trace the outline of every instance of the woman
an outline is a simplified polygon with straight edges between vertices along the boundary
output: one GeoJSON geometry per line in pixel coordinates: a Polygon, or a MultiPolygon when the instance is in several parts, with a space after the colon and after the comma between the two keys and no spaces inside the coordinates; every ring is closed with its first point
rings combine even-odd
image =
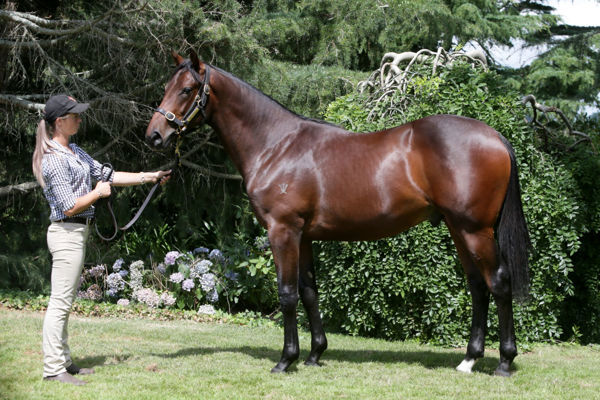
{"type": "Polygon", "coordinates": [[[77,133],[81,122],[80,114],[90,106],[86,103],[79,103],[70,96],[58,95],[50,97],[45,106],[44,117],[38,124],[35,149],[32,164],[35,177],[44,190],[44,194],[50,205],[50,225],[47,232],[47,243],[52,256],[51,294],[43,325],[44,380],[54,380],[81,386],[87,382],[75,378],[75,374],[83,375],[94,373],[93,369],[80,368],[72,362],[69,350],[67,328],[70,310],[77,290],[85,256],[85,245],[94,216],[94,203],[99,199],[111,195],[111,185],[120,186],[129,186],[160,180],[165,183],[171,171],[143,172],[137,173],[115,172],[107,176],[101,176],[101,165],[78,146],[70,142],[71,137],[77,133]],[[92,191],[91,177],[99,182],[92,191]]]}

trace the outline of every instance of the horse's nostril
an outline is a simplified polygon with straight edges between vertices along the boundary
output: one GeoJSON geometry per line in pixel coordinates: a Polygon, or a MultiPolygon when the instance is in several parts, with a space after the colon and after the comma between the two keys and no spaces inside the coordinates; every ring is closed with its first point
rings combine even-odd
{"type": "Polygon", "coordinates": [[[162,138],[160,134],[157,130],[154,130],[152,133],[147,139],[149,143],[156,147],[162,144],[162,138]]]}

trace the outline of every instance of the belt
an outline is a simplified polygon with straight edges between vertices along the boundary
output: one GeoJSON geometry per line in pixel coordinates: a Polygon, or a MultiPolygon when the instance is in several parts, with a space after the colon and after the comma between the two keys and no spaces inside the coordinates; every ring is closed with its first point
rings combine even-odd
{"type": "Polygon", "coordinates": [[[71,218],[66,218],[59,220],[53,222],[62,223],[75,223],[79,224],[88,225],[92,224],[94,222],[94,218],[92,217],[87,217],[89,218],[83,217],[69,217],[71,218]]]}

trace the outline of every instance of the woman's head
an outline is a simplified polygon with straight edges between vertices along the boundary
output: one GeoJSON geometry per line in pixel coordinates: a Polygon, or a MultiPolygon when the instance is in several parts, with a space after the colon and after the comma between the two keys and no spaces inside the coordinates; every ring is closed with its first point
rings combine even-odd
{"type": "Polygon", "coordinates": [[[69,135],[75,134],[79,127],[81,120],[78,115],[87,110],[90,104],[86,103],[78,103],[73,97],[62,94],[50,97],[45,105],[44,114],[44,119],[57,133],[69,135]]]}
{"type": "Polygon", "coordinates": [[[33,172],[39,184],[43,187],[46,186],[43,179],[41,163],[43,155],[51,151],[53,146],[51,140],[56,134],[70,136],[74,134],[78,131],[81,120],[79,114],[85,111],[89,107],[89,103],[78,103],[75,99],[70,96],[64,95],[56,95],[49,98],[45,106],[44,113],[44,117],[38,124],[36,135],[36,145],[33,156],[32,163],[33,172]]]}

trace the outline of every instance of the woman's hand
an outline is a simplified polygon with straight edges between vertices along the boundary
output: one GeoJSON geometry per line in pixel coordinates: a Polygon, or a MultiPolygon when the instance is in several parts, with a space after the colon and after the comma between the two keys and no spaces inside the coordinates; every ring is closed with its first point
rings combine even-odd
{"type": "Polygon", "coordinates": [[[109,182],[105,182],[99,181],[96,185],[95,189],[94,190],[98,195],[99,198],[109,197],[111,193],[111,183],[109,182]]]}
{"type": "Polygon", "coordinates": [[[170,173],[171,175],[172,170],[167,170],[169,171],[159,171],[147,173],[143,173],[148,177],[149,182],[156,183],[159,179],[161,185],[165,184],[170,178],[170,173]]]}

